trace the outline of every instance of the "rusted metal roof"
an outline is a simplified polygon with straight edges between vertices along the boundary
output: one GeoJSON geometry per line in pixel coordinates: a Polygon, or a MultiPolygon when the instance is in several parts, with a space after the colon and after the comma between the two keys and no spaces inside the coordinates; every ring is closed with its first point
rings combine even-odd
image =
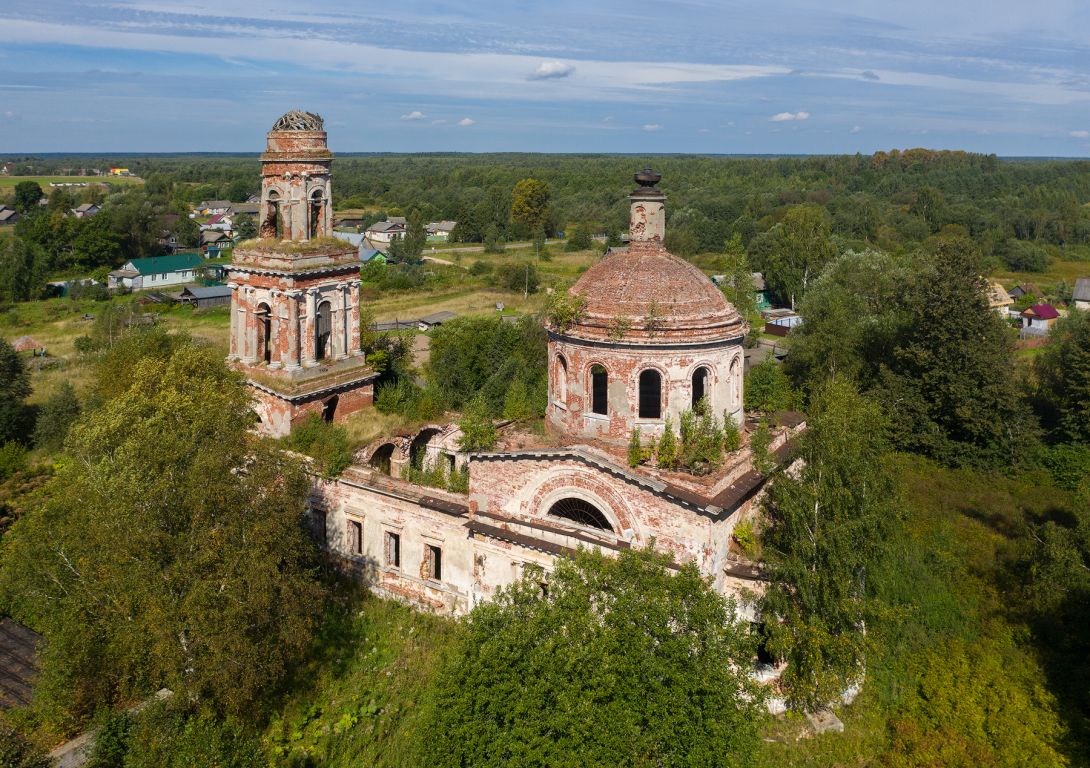
{"type": "Polygon", "coordinates": [[[43,639],[40,635],[5,616],[0,622],[0,708],[7,709],[18,706],[25,706],[30,703],[33,685],[38,676],[37,650],[43,639]]]}

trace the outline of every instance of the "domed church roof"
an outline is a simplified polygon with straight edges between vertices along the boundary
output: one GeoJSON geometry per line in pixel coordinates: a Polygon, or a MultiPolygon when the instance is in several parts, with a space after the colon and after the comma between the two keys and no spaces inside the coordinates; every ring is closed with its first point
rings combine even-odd
{"type": "Polygon", "coordinates": [[[585,338],[649,344],[664,343],[699,343],[735,337],[746,333],[744,319],[709,278],[693,265],[670,253],[658,242],[636,241],[626,250],[616,250],[586,271],[570,291],[586,301],[584,316],[565,334],[585,338]]]}
{"type": "Polygon", "coordinates": [[[695,266],[667,251],[662,243],[664,232],[664,196],[655,186],[660,177],[648,168],[634,177],[641,186],[630,195],[632,206],[631,245],[626,249],[615,249],[585,272],[570,290],[586,301],[584,314],[564,335],[580,338],[642,344],[698,344],[734,338],[746,334],[748,327],[744,319],[709,278],[695,266]]]}
{"type": "Polygon", "coordinates": [[[324,122],[321,116],[313,113],[297,110],[291,110],[280,117],[272,126],[271,131],[324,131],[324,122]]]}

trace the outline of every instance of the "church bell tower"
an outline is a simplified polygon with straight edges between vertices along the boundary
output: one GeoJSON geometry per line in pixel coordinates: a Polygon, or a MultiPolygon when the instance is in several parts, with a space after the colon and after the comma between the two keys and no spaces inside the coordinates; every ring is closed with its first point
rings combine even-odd
{"type": "Polygon", "coordinates": [[[320,115],[292,110],[281,117],[267,134],[266,150],[262,155],[262,186],[259,239],[239,244],[228,270],[232,299],[229,363],[246,375],[253,393],[261,431],[278,437],[288,434],[294,426],[314,413],[331,422],[372,404],[375,373],[368,368],[360,346],[360,262],[356,247],[333,238],[330,171],[333,158],[320,115]]]}

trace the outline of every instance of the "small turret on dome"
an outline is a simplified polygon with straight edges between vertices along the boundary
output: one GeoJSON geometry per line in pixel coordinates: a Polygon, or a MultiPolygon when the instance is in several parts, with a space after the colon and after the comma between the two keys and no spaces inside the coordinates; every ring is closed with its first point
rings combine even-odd
{"type": "Polygon", "coordinates": [[[280,117],[272,126],[271,131],[324,131],[324,120],[319,114],[298,110],[291,110],[280,117]]]}

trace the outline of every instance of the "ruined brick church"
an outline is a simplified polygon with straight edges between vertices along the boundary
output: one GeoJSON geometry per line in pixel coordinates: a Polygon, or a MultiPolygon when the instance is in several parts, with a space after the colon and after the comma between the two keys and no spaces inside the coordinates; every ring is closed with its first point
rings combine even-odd
{"type": "MultiPolygon", "coordinates": [[[[529,563],[550,570],[555,559],[585,547],[610,552],[652,545],[678,563],[694,561],[716,590],[729,594],[754,585],[755,571],[732,548],[732,531],[751,514],[765,477],[755,469],[747,439],[714,470],[702,476],[627,464],[625,447],[634,428],[651,439],[700,401],[746,428],[743,406],[743,344],[748,324],[702,271],[665,250],[665,197],[653,172],[641,171],[631,198],[630,245],[611,252],[582,275],[570,290],[585,301],[585,309],[570,327],[548,327],[549,381],[545,436],[521,432],[512,424],[500,430],[500,442],[491,452],[465,453],[458,449],[458,424],[441,422],[407,434],[390,435],[359,451],[353,465],[335,480],[317,480],[309,502],[310,519],[332,556],[375,591],[439,613],[461,615],[519,577],[529,563]],[[440,463],[468,473],[468,493],[459,494],[413,484],[402,477],[407,465],[440,463]]],[[[248,377],[263,432],[280,436],[314,412],[334,421],[371,406],[374,378],[360,350],[360,265],[355,249],[331,237],[330,155],[320,117],[291,111],[272,127],[262,159],[261,238],[237,249],[229,273],[233,291],[230,362],[248,377]]],[[[773,432],[772,451],[782,457],[793,434],[803,427],[799,419],[786,418],[773,432]]]]}

